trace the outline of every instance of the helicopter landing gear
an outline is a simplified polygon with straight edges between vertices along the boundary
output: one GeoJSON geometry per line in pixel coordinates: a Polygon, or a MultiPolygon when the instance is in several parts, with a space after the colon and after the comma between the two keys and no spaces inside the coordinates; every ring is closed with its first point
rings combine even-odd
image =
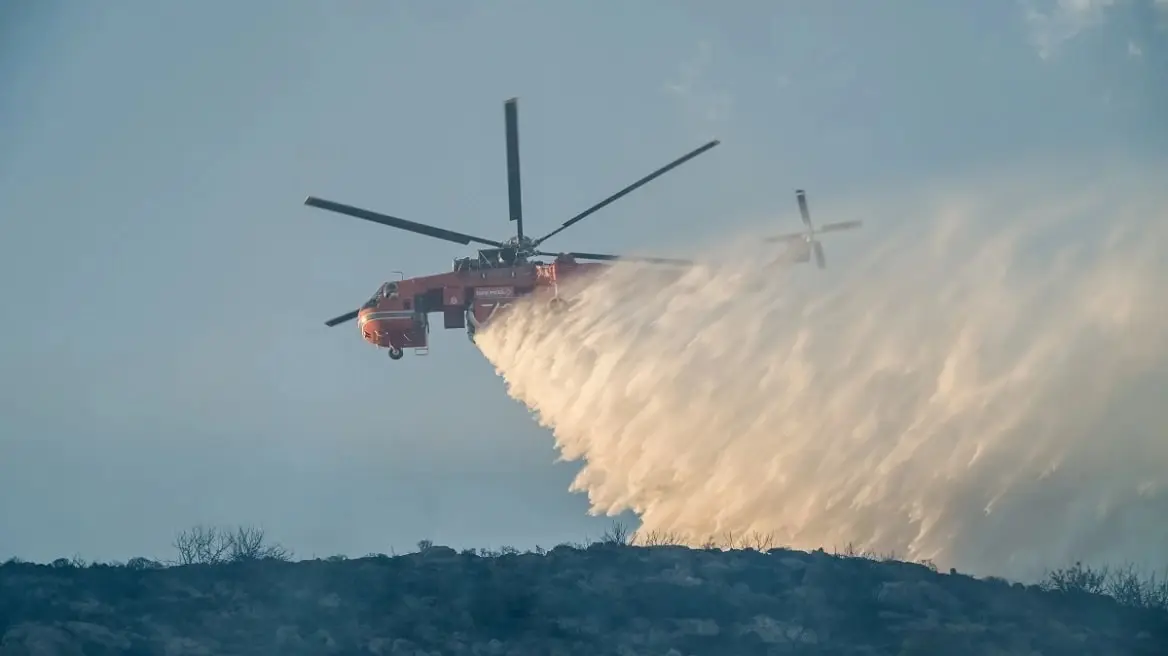
{"type": "Polygon", "coordinates": [[[558,297],[553,297],[548,302],[548,308],[555,313],[561,313],[567,309],[567,303],[562,299],[558,297]]]}
{"type": "Polygon", "coordinates": [[[388,357],[392,360],[400,360],[404,355],[404,350],[397,347],[391,346],[388,350],[388,357]]]}

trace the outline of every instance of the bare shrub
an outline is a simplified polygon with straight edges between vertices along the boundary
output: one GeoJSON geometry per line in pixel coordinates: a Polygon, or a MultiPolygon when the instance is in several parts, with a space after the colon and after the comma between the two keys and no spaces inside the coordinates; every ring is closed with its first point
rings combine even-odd
{"type": "Polygon", "coordinates": [[[1111,572],[1104,586],[1106,593],[1124,605],[1139,607],[1145,606],[1146,597],[1145,586],[1134,566],[1129,563],[1111,572]]]}
{"type": "Polygon", "coordinates": [[[744,541],[746,547],[757,551],[764,552],[768,551],[775,546],[774,533],[768,533],[764,534],[760,532],[756,531],[747,537],[744,541]]]}
{"type": "Polygon", "coordinates": [[[723,533],[721,541],[721,548],[724,550],[731,550],[738,549],[743,547],[740,537],[735,535],[733,531],[728,530],[723,533]]]}
{"type": "Polygon", "coordinates": [[[1085,592],[1093,594],[1100,594],[1104,592],[1108,574],[1107,568],[1096,570],[1084,566],[1078,561],[1070,567],[1060,568],[1050,571],[1042,585],[1045,589],[1063,592],[1085,592]]]}
{"type": "Polygon", "coordinates": [[[1157,609],[1168,612],[1168,570],[1160,576],[1153,574],[1143,583],[1143,592],[1144,606],[1157,609]]]}
{"type": "Polygon", "coordinates": [[[632,533],[630,529],[622,522],[618,521],[614,521],[608,530],[606,530],[602,536],[600,542],[606,544],[615,544],[626,545],[630,544],[632,533]]]}
{"type": "Polygon", "coordinates": [[[1124,606],[1168,611],[1168,571],[1163,576],[1155,573],[1142,575],[1133,564],[1129,563],[1113,569],[1106,566],[1095,569],[1077,562],[1073,566],[1050,570],[1038,587],[1047,591],[1078,592],[1107,596],[1124,606]]]}
{"type": "Polygon", "coordinates": [[[260,528],[249,526],[238,527],[234,531],[220,528],[199,525],[181,533],[175,538],[173,545],[178,552],[177,565],[198,564],[218,564],[228,562],[239,562],[270,559],[275,560],[290,560],[291,552],[280,544],[267,542],[265,532],[260,528]]]}
{"type": "Polygon", "coordinates": [[[639,534],[636,539],[636,543],[641,546],[681,546],[685,544],[684,538],[677,533],[654,530],[647,533],[639,534]]]}
{"type": "Polygon", "coordinates": [[[275,560],[286,561],[291,558],[292,552],[281,544],[267,542],[265,532],[259,527],[238,527],[231,542],[231,560],[235,562],[250,560],[275,560]]]}
{"type": "Polygon", "coordinates": [[[225,561],[229,548],[228,541],[222,531],[218,528],[199,525],[178,534],[172,544],[178,552],[177,564],[181,565],[198,564],[217,564],[225,561]]]}

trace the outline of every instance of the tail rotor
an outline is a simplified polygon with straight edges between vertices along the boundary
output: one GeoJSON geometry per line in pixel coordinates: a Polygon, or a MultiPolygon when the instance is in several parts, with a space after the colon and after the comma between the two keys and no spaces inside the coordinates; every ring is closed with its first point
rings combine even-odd
{"type": "Polygon", "coordinates": [[[797,189],[796,196],[802,220],[806,230],[765,238],[766,242],[784,242],[790,244],[795,253],[795,261],[800,262],[807,262],[813,254],[818,268],[822,269],[826,268],[826,260],[822,244],[817,236],[821,234],[859,228],[863,222],[858,220],[830,223],[816,229],[812,223],[804,190],[797,189]]]}

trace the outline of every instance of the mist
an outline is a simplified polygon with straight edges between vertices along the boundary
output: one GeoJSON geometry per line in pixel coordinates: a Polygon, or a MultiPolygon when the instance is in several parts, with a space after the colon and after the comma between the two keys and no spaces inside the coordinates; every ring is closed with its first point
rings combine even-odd
{"type": "Polygon", "coordinates": [[[641,532],[671,532],[696,545],[723,534],[771,533],[777,543],[801,549],[864,549],[975,573],[1027,579],[1073,561],[1161,566],[1168,549],[1168,251],[1168,193],[1153,175],[1119,175],[1108,180],[1032,175],[1021,181],[1004,174],[837,204],[808,193],[814,221],[865,220],[862,230],[823,237],[829,268],[787,267],[776,261],[783,245],[761,243],[760,237],[798,224],[793,211],[705,250],[699,267],[674,273],[623,262],[579,288],[572,311],[557,315],[534,303],[523,304],[479,334],[477,344],[505,381],[509,393],[552,431],[561,457],[584,465],[570,489],[587,494],[592,514],[637,513],[641,532]]]}

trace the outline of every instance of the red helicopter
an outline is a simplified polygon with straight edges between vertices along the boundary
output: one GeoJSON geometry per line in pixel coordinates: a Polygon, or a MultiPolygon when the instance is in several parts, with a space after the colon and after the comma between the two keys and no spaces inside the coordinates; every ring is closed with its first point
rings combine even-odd
{"type": "Polygon", "coordinates": [[[356,319],[363,338],[378,347],[388,349],[389,358],[399,361],[408,347],[420,355],[428,354],[429,314],[442,312],[444,329],[464,329],[473,343],[475,332],[518,298],[534,294],[545,296],[552,309],[565,309],[568,304],[560,295],[559,285],[569,278],[596,272],[612,264],[582,263],[577,260],[628,260],[670,265],[692,265],[691,261],[665,258],[629,257],[598,253],[541,251],[538,247],[552,237],[641,186],[720,144],[715,139],[653,172],[564,222],[553,231],[534,240],[524,234],[521,194],[516,98],[504,102],[510,220],[516,223],[516,234],[505,242],[488,239],[407,220],[311,196],[304,201],[306,205],[464,245],[474,242],[491,247],[479,250],[476,257],[456,258],[450,272],[386,282],[359,308],[324,322],[330,327],[356,319]],[[552,257],[552,262],[533,261],[533,257],[552,257]]]}

